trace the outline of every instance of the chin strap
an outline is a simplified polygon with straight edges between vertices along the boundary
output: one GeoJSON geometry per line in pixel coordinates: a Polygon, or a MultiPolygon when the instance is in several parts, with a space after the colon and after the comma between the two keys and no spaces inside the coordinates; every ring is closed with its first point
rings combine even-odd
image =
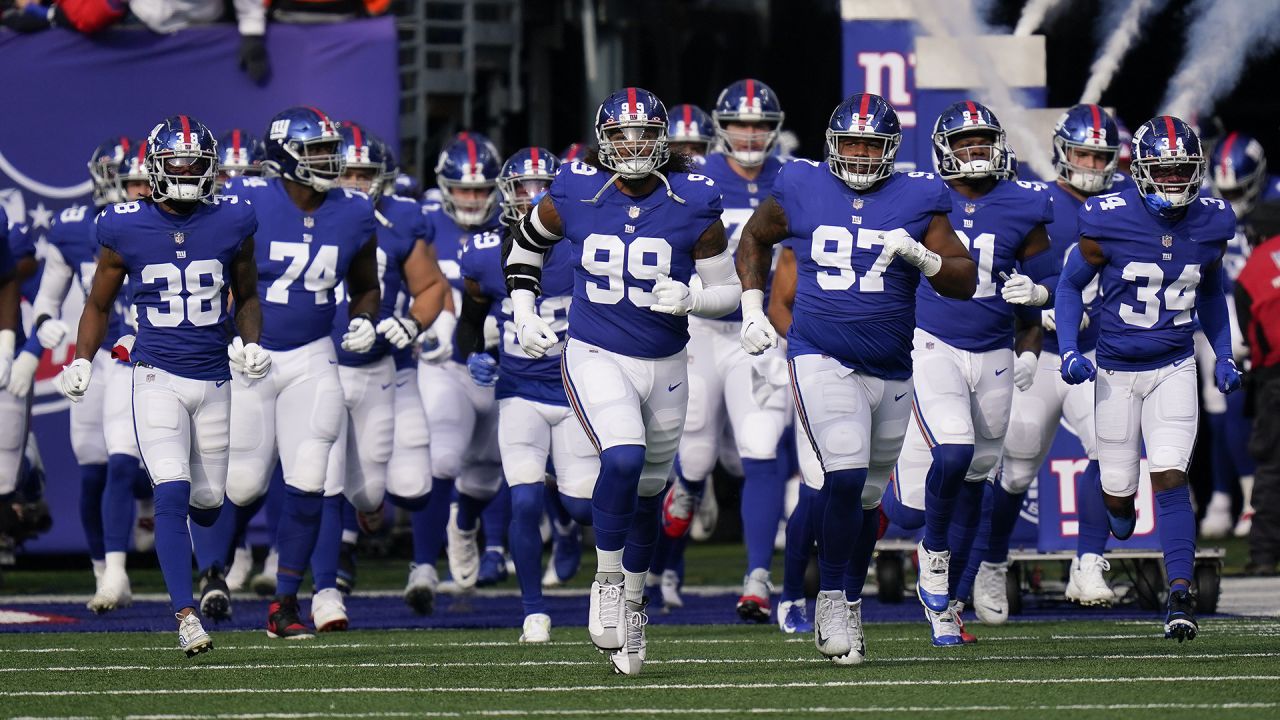
{"type": "MultiPolygon", "coordinates": [[[[664,174],[655,170],[650,174],[658,177],[666,189],[666,195],[675,201],[683,205],[687,202],[675,193],[672,189],[669,181],[664,174]]],[[[596,204],[601,197],[609,187],[613,185],[614,181],[622,177],[621,173],[614,172],[596,194],[592,199],[580,201],[589,204],[596,204]]]]}

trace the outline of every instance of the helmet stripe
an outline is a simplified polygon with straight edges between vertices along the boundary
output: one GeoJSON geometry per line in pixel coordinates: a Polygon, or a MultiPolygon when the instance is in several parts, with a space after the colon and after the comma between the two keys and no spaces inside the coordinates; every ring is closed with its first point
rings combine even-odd
{"type": "Polygon", "coordinates": [[[636,114],[637,98],[636,87],[628,87],[627,90],[629,114],[636,114]]]}
{"type": "Polygon", "coordinates": [[[1168,136],[1168,146],[1171,153],[1175,151],[1177,146],[1176,138],[1177,136],[1172,116],[1165,115],[1163,118],[1168,136]]]}
{"type": "Polygon", "coordinates": [[[540,162],[539,151],[538,147],[534,146],[530,148],[530,156],[531,164],[535,170],[540,162]]]}
{"type": "Polygon", "coordinates": [[[1090,104],[1089,107],[1091,112],[1093,136],[1095,140],[1101,140],[1101,116],[1099,107],[1095,104],[1090,104]]]}
{"type": "Polygon", "coordinates": [[[182,130],[181,130],[183,142],[192,143],[195,141],[191,136],[191,130],[188,117],[184,115],[180,115],[179,118],[181,124],[182,130]]]}
{"type": "Polygon", "coordinates": [[[686,126],[686,133],[692,126],[692,107],[687,104],[683,106],[683,121],[686,126]]]}
{"type": "Polygon", "coordinates": [[[145,165],[145,158],[147,146],[147,140],[143,139],[139,146],[137,154],[137,158],[139,162],[145,165]]]}
{"type": "Polygon", "coordinates": [[[241,149],[241,131],[238,129],[233,129],[232,134],[232,147],[237,157],[238,157],[241,149]]]}
{"type": "Polygon", "coordinates": [[[749,78],[745,80],[745,95],[748,101],[747,106],[750,107],[752,106],[751,100],[755,99],[755,84],[753,79],[749,78]]]}
{"type": "Polygon", "coordinates": [[[472,173],[476,170],[477,160],[477,151],[475,141],[468,136],[465,139],[467,149],[469,169],[468,170],[468,174],[472,173]]]}
{"type": "Polygon", "coordinates": [[[128,137],[121,136],[118,141],[121,148],[124,156],[128,155],[130,151],[130,141],[128,137]]]}
{"type": "Polygon", "coordinates": [[[1223,142],[1222,151],[1222,155],[1220,163],[1220,169],[1223,174],[1228,173],[1230,154],[1231,150],[1238,137],[1238,132],[1233,131],[1227,136],[1223,142]]]}
{"type": "Polygon", "coordinates": [[[979,124],[979,116],[977,108],[973,101],[966,101],[966,105],[970,116],[970,124],[976,125],[979,124]]]}
{"type": "Polygon", "coordinates": [[[861,96],[857,120],[861,131],[865,131],[868,119],[870,95],[869,93],[863,93],[861,96]]]}
{"type": "Polygon", "coordinates": [[[358,148],[365,144],[359,125],[352,124],[351,127],[353,137],[354,145],[358,148]]]}

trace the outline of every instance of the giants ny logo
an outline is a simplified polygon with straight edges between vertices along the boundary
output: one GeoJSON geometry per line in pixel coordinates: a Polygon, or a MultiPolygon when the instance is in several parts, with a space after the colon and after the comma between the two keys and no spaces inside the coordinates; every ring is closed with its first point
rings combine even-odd
{"type": "Polygon", "coordinates": [[[885,97],[896,110],[902,127],[908,128],[917,126],[916,112],[910,108],[913,99],[908,84],[908,67],[915,67],[915,53],[885,52],[860,52],[857,56],[857,64],[864,69],[865,75],[864,82],[865,92],[885,97]]]}

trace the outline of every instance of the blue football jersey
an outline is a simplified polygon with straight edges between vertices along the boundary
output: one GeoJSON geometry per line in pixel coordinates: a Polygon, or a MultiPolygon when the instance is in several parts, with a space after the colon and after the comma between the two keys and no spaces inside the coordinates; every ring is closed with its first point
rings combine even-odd
{"type": "Polygon", "coordinates": [[[478,228],[464,229],[445,213],[440,202],[427,202],[422,204],[422,212],[425,218],[426,240],[435,248],[437,260],[442,272],[455,291],[455,302],[460,308],[460,293],[463,288],[463,280],[460,270],[460,261],[464,243],[473,233],[501,229],[501,221],[500,208],[495,208],[494,213],[484,225],[478,228]]]}
{"type": "Polygon", "coordinates": [[[774,185],[773,196],[786,213],[797,264],[797,287],[789,336],[788,357],[810,354],[827,354],[851,369],[884,379],[904,380],[911,376],[911,351],[917,289],[922,276],[919,270],[885,249],[884,234],[902,229],[921,242],[934,216],[951,212],[952,204],[947,187],[930,172],[895,173],[868,192],[854,191],[831,173],[825,162],[797,161],[785,165],[774,185]]]}
{"type": "Polygon", "coordinates": [[[1203,197],[1192,203],[1180,219],[1172,222],[1150,214],[1136,188],[1089,198],[1077,215],[1080,235],[1096,239],[1107,260],[1101,271],[1101,313],[1096,362],[1101,369],[1134,371],[1158,369],[1193,355],[1194,312],[1198,286],[1206,271],[1215,271],[1227,243],[1235,235],[1235,217],[1229,205],[1220,199],[1203,197]]]}
{"type": "Polygon", "coordinates": [[[9,242],[9,228],[7,216],[3,208],[0,208],[0,278],[7,277],[14,269],[14,262],[9,242]]]}
{"type": "MultiPolygon", "coordinates": [[[[392,196],[382,196],[377,203],[377,261],[380,291],[379,321],[392,316],[402,301],[404,282],[402,267],[415,243],[425,235],[425,220],[418,203],[411,199],[392,196]]],[[[390,343],[380,334],[372,349],[365,353],[356,353],[341,348],[341,339],[347,330],[350,320],[344,291],[336,310],[331,334],[334,340],[339,363],[348,366],[366,365],[394,351],[390,343]]]]}
{"type": "MultiPolygon", "coordinates": [[[[1052,200],[1053,220],[1048,226],[1052,253],[1064,263],[1069,252],[1079,241],[1078,222],[1079,209],[1084,202],[1055,182],[1048,185],[1048,192],[1052,200]]],[[[1102,308],[1098,302],[1098,291],[1099,281],[1095,278],[1083,292],[1084,307],[1090,321],[1088,326],[1078,331],[1078,348],[1082,353],[1095,350],[1099,328],[1099,314],[1102,308]]],[[[1056,331],[1044,330],[1042,352],[1059,354],[1058,337],[1056,331]]],[[[1027,309],[1038,316],[1041,308],[1027,309]]],[[[1133,186],[1131,180],[1127,186],[1133,186]]]]}
{"type": "MultiPolygon", "coordinates": [[[[90,205],[77,204],[63,209],[55,219],[47,237],[48,242],[58,249],[83,293],[88,296],[96,270],[99,241],[96,237],[95,209],[90,205]]],[[[124,321],[124,314],[128,311],[127,290],[122,288],[116,299],[109,317],[107,332],[101,349],[110,351],[119,337],[131,331],[124,321]]]]}
{"type": "Polygon", "coordinates": [[[365,194],[342,188],[330,190],[315,213],[304,213],[289,197],[281,179],[242,176],[230,179],[223,190],[223,195],[251,202],[259,227],[255,241],[255,251],[258,268],[258,292],[262,308],[263,324],[261,345],[268,350],[288,350],[300,347],[330,334],[338,301],[337,286],[344,280],[353,257],[375,233],[377,223],[372,204],[365,194]]]}
{"type": "Polygon", "coordinates": [[[693,250],[702,233],[721,218],[721,196],[713,181],[700,174],[671,173],[668,177],[672,191],[685,202],[675,202],[661,183],[643,197],[629,197],[612,184],[605,188],[609,175],[586,163],[574,162],[561,167],[548,192],[562,220],[567,244],[571,245],[576,277],[569,319],[569,336],[625,356],[663,359],[684,349],[688,340],[688,318],[653,312],[653,285],[660,273],[688,284],[694,269],[693,250]]]}
{"type": "Polygon", "coordinates": [[[95,219],[97,243],[116,252],[123,259],[132,289],[132,300],[138,312],[138,329],[130,359],[191,379],[225,381],[231,377],[225,348],[229,342],[228,299],[232,262],[246,239],[254,235],[258,222],[247,202],[231,197],[200,204],[189,217],[166,212],[150,201],[120,203],[104,209],[95,219]]]}
{"type": "MultiPolygon", "coordinates": [[[[772,156],[767,157],[761,167],[759,176],[753,180],[747,180],[734,171],[722,153],[713,153],[707,157],[700,171],[715,182],[716,187],[721,193],[723,209],[721,219],[725,227],[729,253],[736,253],[743,228],[760,203],[771,194],[774,182],[784,162],[772,156]]],[[[740,306],[716,320],[740,322],[742,318],[740,306]]],[[[766,304],[772,282],[766,282],[765,289],[766,304]]]]}
{"type": "Polygon", "coordinates": [[[551,405],[568,406],[560,369],[560,358],[567,335],[569,309],[572,301],[574,274],[572,246],[559,242],[545,257],[542,277],[542,294],[535,300],[537,312],[551,325],[559,340],[542,358],[534,359],[525,354],[516,337],[512,303],[507,294],[501,253],[502,235],[497,230],[473,234],[465,244],[461,260],[462,276],[479,284],[482,292],[493,301],[491,312],[497,318],[501,332],[500,353],[500,371],[495,389],[496,398],[519,397],[551,405]]]}
{"type": "Polygon", "coordinates": [[[954,347],[973,352],[983,352],[1012,347],[1014,334],[1013,309],[1000,295],[1004,282],[1000,274],[1013,275],[1017,262],[1017,256],[1028,234],[1037,226],[1048,224],[1053,218],[1051,200],[1044,184],[1021,181],[1000,180],[989,193],[977,199],[969,199],[948,186],[951,203],[950,221],[958,237],[969,251],[977,267],[977,284],[972,300],[959,300],[940,296],[927,281],[919,284],[916,301],[917,326],[954,347]]]}

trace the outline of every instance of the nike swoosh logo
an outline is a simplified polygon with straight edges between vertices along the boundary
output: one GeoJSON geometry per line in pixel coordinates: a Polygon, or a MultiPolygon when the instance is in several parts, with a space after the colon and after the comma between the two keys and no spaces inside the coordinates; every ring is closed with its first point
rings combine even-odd
{"type": "Polygon", "coordinates": [[[225,380],[221,381],[215,381],[215,387],[219,388],[226,384],[229,380],[225,380]]]}
{"type": "Polygon", "coordinates": [[[334,360],[330,360],[327,362],[331,365],[336,365],[338,361],[334,360]]]}
{"type": "Polygon", "coordinates": [[[903,392],[905,393],[895,395],[895,402],[900,400],[908,394],[908,393],[903,392]]]}
{"type": "Polygon", "coordinates": [[[399,382],[395,383],[395,387],[399,388],[400,387],[404,387],[409,382],[406,380],[407,381],[399,382]]]}
{"type": "Polygon", "coordinates": [[[1181,365],[1185,360],[1186,359],[1178,361],[1177,361],[1173,363],[1173,367],[1177,367],[1181,365]]]}
{"type": "Polygon", "coordinates": [[[681,382],[673,385],[669,385],[668,387],[668,391],[671,392],[678,388],[681,384],[684,384],[681,382]]]}
{"type": "Polygon", "coordinates": [[[1008,370],[1008,368],[1007,368],[995,371],[995,375],[997,376],[1001,376],[1002,374],[1008,370]]]}
{"type": "Polygon", "coordinates": [[[391,382],[387,384],[382,384],[381,386],[382,390],[390,389],[392,386],[391,382]]]}

